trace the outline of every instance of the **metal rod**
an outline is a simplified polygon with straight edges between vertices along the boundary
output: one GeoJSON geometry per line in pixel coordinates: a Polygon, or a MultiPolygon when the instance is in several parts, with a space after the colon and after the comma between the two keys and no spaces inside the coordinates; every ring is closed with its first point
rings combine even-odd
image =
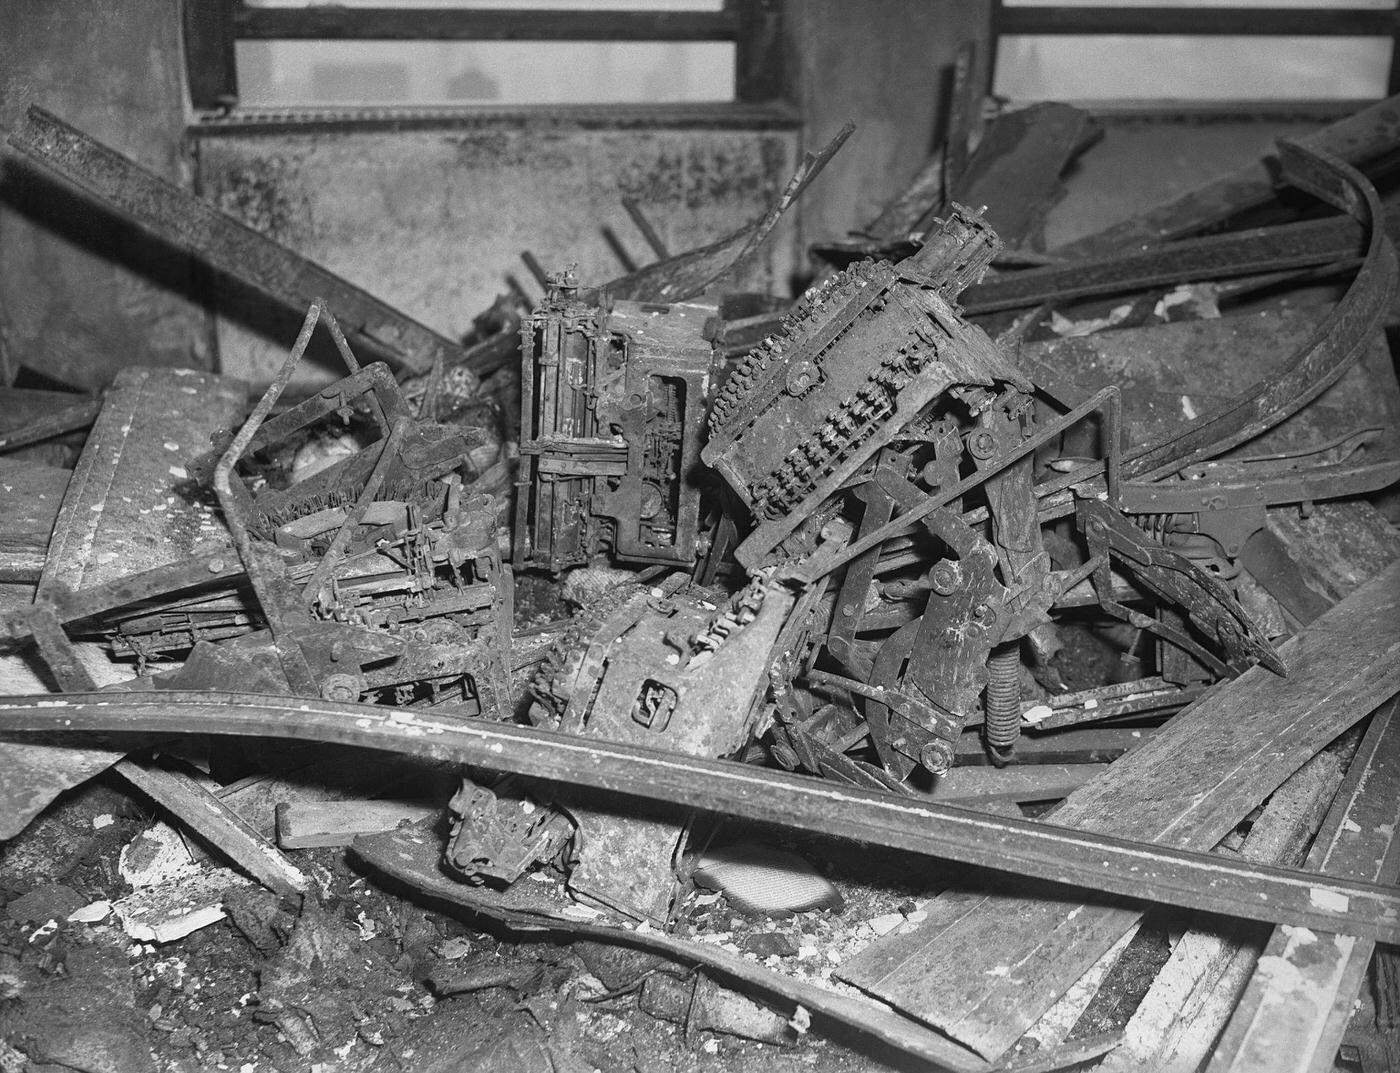
{"type": "Polygon", "coordinates": [[[172,691],[156,693],[87,693],[0,697],[0,731],[200,732],[335,742],[496,769],[805,830],[1139,900],[1392,942],[1400,941],[1400,892],[1394,888],[1237,861],[1218,856],[923,802],[732,762],[699,759],[636,746],[576,737],[542,729],[483,721],[438,720],[412,709],[214,692],[172,691]]]}

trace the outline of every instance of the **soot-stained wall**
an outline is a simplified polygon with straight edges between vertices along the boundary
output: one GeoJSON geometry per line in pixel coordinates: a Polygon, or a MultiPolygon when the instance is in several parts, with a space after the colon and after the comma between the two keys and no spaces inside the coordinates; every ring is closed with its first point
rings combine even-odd
{"type": "MultiPolygon", "coordinates": [[[[581,281],[601,284],[625,271],[603,234],[609,227],[639,264],[652,259],[648,247],[622,206],[623,197],[637,200],[669,249],[675,253],[710,241],[761,214],[781,190],[796,163],[798,138],[794,123],[713,126],[634,122],[611,127],[538,118],[364,131],[351,125],[277,129],[217,128],[199,138],[198,175],[201,192],[216,205],[378,294],[447,336],[460,336],[505,287],[508,272],[539,293],[519,255],[529,249],[548,270],[576,263],[581,281]]],[[[221,297],[218,333],[222,369],[257,381],[271,378],[295,336],[299,317],[268,317],[264,305],[227,292],[221,297]]],[[[752,288],[785,290],[797,264],[795,233],[790,224],[774,234],[742,278],[752,288]]]]}
{"type": "MultiPolygon", "coordinates": [[[[0,157],[0,337],[7,367],[0,374],[12,379],[21,366],[78,388],[104,387],[121,367],[132,364],[210,368],[213,340],[198,298],[192,261],[101,214],[8,149],[0,157]]],[[[30,103],[40,105],[173,181],[187,183],[191,170],[183,139],[187,121],[178,0],[5,0],[0,5],[0,126],[5,134],[21,125],[30,103]]]]}

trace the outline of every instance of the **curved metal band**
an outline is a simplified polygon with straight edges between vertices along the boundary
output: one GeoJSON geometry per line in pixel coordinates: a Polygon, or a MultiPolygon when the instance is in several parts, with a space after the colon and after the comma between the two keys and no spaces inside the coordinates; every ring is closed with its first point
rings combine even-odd
{"type": "Polygon", "coordinates": [[[1240,398],[1213,413],[1204,415],[1170,438],[1131,452],[1124,461],[1124,477],[1137,481],[1152,481],[1192,462],[1214,457],[1255,437],[1292,415],[1332,385],[1358,358],[1394,297],[1397,273],[1396,253],[1385,233],[1383,213],[1375,189],[1359,171],[1335,157],[1286,140],[1278,143],[1285,180],[1354,217],[1369,234],[1367,253],[1349,290],[1288,362],[1279,375],[1257,382],[1240,398]]]}
{"type": "Polygon", "coordinates": [[[811,831],[1137,899],[1393,942],[1400,940],[1400,894],[1393,888],[1229,860],[1221,857],[877,793],[733,762],[705,760],[534,728],[476,720],[433,719],[405,709],[222,692],[170,691],[143,693],[82,693],[0,697],[0,731],[101,731],[232,734],[335,742],[487,767],[811,831]]]}

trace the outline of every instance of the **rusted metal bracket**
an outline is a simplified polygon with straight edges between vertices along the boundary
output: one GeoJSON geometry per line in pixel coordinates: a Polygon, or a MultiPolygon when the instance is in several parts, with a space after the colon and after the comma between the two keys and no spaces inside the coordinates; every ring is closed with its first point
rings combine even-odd
{"type": "Polygon", "coordinates": [[[103,207],[288,307],[299,311],[322,295],[338,310],[358,350],[395,368],[426,373],[439,358],[449,367],[460,365],[484,372],[480,355],[472,354],[382,300],[221,211],[39,107],[31,106],[24,126],[9,137],[9,144],[28,158],[66,180],[103,207]]]}
{"type": "Polygon", "coordinates": [[[1217,673],[1241,673],[1255,661],[1278,674],[1287,675],[1285,665],[1266,637],[1224,586],[1181,555],[1157,543],[1115,511],[1094,500],[1082,500],[1077,507],[1078,520],[1092,556],[1107,553],[1092,576],[1101,606],[1139,627],[1153,631],[1192,654],[1217,673]],[[1112,599],[1109,558],[1124,565],[1150,592],[1183,608],[1200,631],[1215,641],[1225,656],[1222,662],[1188,637],[1165,623],[1131,611],[1112,599]]]}
{"type": "Polygon", "coordinates": [[[0,698],[0,731],[199,732],[334,742],[502,770],[801,829],[1117,895],[1245,918],[1292,924],[1388,942],[1400,941],[1400,894],[1394,888],[1224,860],[1211,855],[910,800],[730,762],[696,759],[638,746],[584,739],[536,728],[490,722],[427,718],[412,710],[302,698],[283,699],[234,693],[168,691],[155,694],[46,694],[0,698]]]}

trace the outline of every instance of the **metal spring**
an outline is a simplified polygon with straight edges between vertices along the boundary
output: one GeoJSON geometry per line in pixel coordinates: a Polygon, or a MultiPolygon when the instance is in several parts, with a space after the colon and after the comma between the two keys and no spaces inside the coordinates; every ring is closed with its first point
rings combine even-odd
{"type": "Polygon", "coordinates": [[[1165,538],[1167,533],[1174,531],[1179,514],[1173,513],[1158,513],[1154,514],[1128,515],[1129,520],[1149,535],[1160,542],[1165,543],[1165,538]]]}
{"type": "Polygon", "coordinates": [[[986,744],[996,753],[1008,757],[1020,735],[1021,723],[1020,698],[1020,642],[1011,642],[998,646],[987,659],[988,680],[986,688],[985,722],[984,729],[986,744]]]}

